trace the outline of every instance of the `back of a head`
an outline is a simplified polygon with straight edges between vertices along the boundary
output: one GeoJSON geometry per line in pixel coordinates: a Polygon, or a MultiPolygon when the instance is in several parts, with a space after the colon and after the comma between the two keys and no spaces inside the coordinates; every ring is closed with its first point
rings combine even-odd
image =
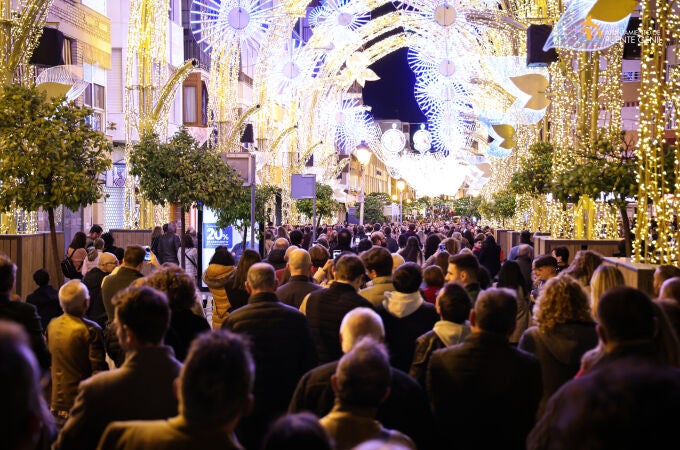
{"type": "Polygon", "coordinates": [[[290,242],[285,238],[281,237],[276,239],[272,248],[274,250],[286,250],[290,244],[290,242]]]}
{"type": "Polygon", "coordinates": [[[209,261],[209,264],[214,264],[226,266],[235,266],[235,260],[231,252],[225,247],[218,247],[209,261]]]}
{"type": "Polygon", "coordinates": [[[109,232],[106,232],[102,234],[101,233],[100,237],[103,241],[104,240],[106,248],[107,247],[109,247],[113,245],[114,241],[113,235],[109,232]]]}
{"type": "Polygon", "coordinates": [[[389,364],[389,357],[384,345],[371,338],[367,337],[357,343],[353,348],[340,359],[336,371],[337,383],[336,398],[342,405],[359,407],[376,408],[381,404],[384,399],[391,382],[391,368],[389,364]]]}
{"type": "Polygon", "coordinates": [[[365,274],[365,266],[358,256],[349,254],[345,254],[336,260],[335,265],[335,274],[336,280],[349,282],[355,280],[356,278],[365,274]]]}
{"type": "Polygon", "coordinates": [[[330,254],[327,248],[321,244],[314,244],[309,250],[309,255],[311,260],[311,264],[315,267],[319,268],[323,267],[330,257],[330,254]]]}
{"type": "Polygon", "coordinates": [[[445,281],[445,277],[444,273],[441,268],[437,265],[431,265],[423,268],[423,281],[427,287],[438,287],[443,286],[445,281]]]}
{"type": "Polygon", "coordinates": [[[655,315],[653,306],[649,297],[641,291],[627,286],[619,286],[610,289],[603,294],[599,300],[598,311],[599,326],[607,341],[614,343],[624,343],[628,342],[653,339],[655,331],[655,315]]]}
{"type": "Polygon", "coordinates": [[[40,287],[48,286],[50,279],[49,271],[48,273],[45,269],[40,269],[36,270],[33,274],[33,279],[36,284],[40,287]]]}
{"type": "Polygon", "coordinates": [[[65,313],[77,316],[82,316],[86,311],[86,299],[89,299],[89,292],[87,287],[79,280],[71,280],[60,287],[58,294],[59,302],[61,307],[65,313]]]}
{"type": "Polygon", "coordinates": [[[36,359],[28,344],[29,340],[23,328],[18,323],[0,320],[0,388],[0,396],[2,403],[0,410],[0,436],[2,436],[2,448],[12,449],[35,448],[42,426],[50,428],[52,424],[52,420],[42,396],[42,389],[39,378],[40,370],[36,359]]]}
{"type": "Polygon", "coordinates": [[[267,263],[258,262],[252,265],[248,271],[247,276],[247,281],[252,290],[269,290],[273,291],[276,287],[276,276],[274,267],[267,263]]]}
{"type": "Polygon", "coordinates": [[[417,264],[412,262],[405,262],[396,269],[393,275],[393,284],[396,291],[402,293],[411,293],[418,292],[423,279],[421,267],[417,264]]]}
{"type": "Polygon", "coordinates": [[[373,440],[366,441],[353,448],[353,450],[411,450],[411,447],[395,441],[390,441],[378,439],[371,439],[373,440]]]}
{"type": "Polygon", "coordinates": [[[531,234],[528,230],[524,230],[522,231],[521,231],[519,236],[520,240],[520,244],[530,244],[531,242],[531,234]]]}
{"type": "Polygon", "coordinates": [[[137,245],[131,245],[126,247],[123,258],[124,263],[129,266],[136,267],[143,263],[146,253],[145,249],[141,246],[137,245]]]}
{"type": "Polygon", "coordinates": [[[392,255],[387,248],[375,246],[361,254],[361,258],[366,267],[367,271],[375,270],[377,276],[391,276],[393,269],[393,262],[392,255]]]}
{"type": "Polygon", "coordinates": [[[143,284],[154,288],[165,293],[167,297],[169,305],[172,311],[178,311],[191,309],[197,301],[196,294],[196,285],[193,277],[174,264],[165,264],[143,279],[143,284]]]}
{"type": "Polygon", "coordinates": [[[291,245],[300,246],[302,242],[303,238],[303,234],[300,230],[296,229],[293,229],[289,234],[290,243],[291,245]]]}
{"type": "Polygon", "coordinates": [[[624,280],[622,272],[617,267],[608,265],[600,265],[593,274],[590,285],[591,293],[591,310],[596,317],[599,299],[604,292],[613,287],[624,285],[624,280]]]}
{"type": "Polygon", "coordinates": [[[675,299],[676,301],[680,302],[680,277],[674,277],[665,280],[662,284],[659,293],[659,298],[675,299]]]}
{"type": "Polygon", "coordinates": [[[357,245],[357,253],[361,253],[368,250],[373,247],[373,244],[370,239],[366,238],[362,238],[357,245]]]}
{"type": "Polygon", "coordinates": [[[563,246],[559,246],[555,248],[554,247],[553,251],[556,257],[560,257],[563,262],[568,263],[570,254],[569,255],[569,250],[567,247],[563,246]]]}
{"type": "Polygon", "coordinates": [[[363,307],[353,309],[344,315],[340,328],[340,334],[343,353],[349,352],[359,341],[365,337],[370,337],[379,342],[384,341],[385,333],[383,323],[381,317],[372,309],[363,307]]]}
{"type": "Polygon", "coordinates": [[[176,233],[177,226],[175,222],[174,221],[168,223],[168,232],[171,233],[176,233]]]}
{"type": "Polygon", "coordinates": [[[180,375],[182,414],[190,425],[199,426],[204,429],[217,428],[229,423],[247,410],[254,380],[254,362],[245,338],[225,330],[219,329],[199,335],[192,343],[180,375]]]}
{"type": "Polygon", "coordinates": [[[344,228],[339,231],[338,230],[337,239],[338,246],[345,247],[350,247],[352,238],[352,234],[348,229],[344,228]]]}
{"type": "Polygon", "coordinates": [[[151,344],[159,344],[163,339],[168,328],[170,319],[170,309],[166,295],[162,292],[147,286],[131,286],[117,293],[112,300],[115,307],[115,313],[120,323],[127,326],[135,335],[140,342],[151,344]]]}
{"type": "Polygon", "coordinates": [[[89,231],[90,234],[95,233],[99,234],[100,236],[103,231],[102,227],[100,225],[94,224],[96,225],[92,225],[89,231]]]}
{"type": "Polygon", "coordinates": [[[298,248],[292,251],[289,256],[288,261],[289,267],[291,272],[303,272],[306,274],[308,274],[312,264],[311,256],[306,250],[298,248]]]}
{"type": "Polygon", "coordinates": [[[574,321],[579,322],[592,322],[592,316],[589,299],[580,283],[574,278],[568,275],[559,274],[560,276],[550,278],[543,286],[538,297],[534,316],[540,328],[545,331],[554,329],[558,325],[574,321]]]}
{"type": "Polygon", "coordinates": [[[505,336],[508,336],[514,328],[517,311],[517,303],[515,291],[505,288],[491,288],[480,292],[475,303],[475,314],[476,326],[485,331],[505,336]]]}
{"type": "Polygon", "coordinates": [[[530,245],[526,244],[521,244],[518,249],[518,258],[521,257],[525,257],[531,259],[533,258],[533,249],[530,245]]]}
{"type": "Polygon", "coordinates": [[[442,319],[448,321],[462,324],[468,319],[471,307],[471,300],[466,290],[459,283],[446,283],[439,293],[436,300],[442,319]]]}
{"type": "Polygon", "coordinates": [[[331,450],[331,446],[329,437],[316,416],[310,413],[303,412],[296,414],[289,414],[281,417],[273,423],[264,439],[262,450],[331,450]]]}
{"type": "Polygon", "coordinates": [[[14,286],[16,275],[17,268],[13,261],[5,254],[0,253],[0,293],[6,293],[12,290],[14,286]]]}

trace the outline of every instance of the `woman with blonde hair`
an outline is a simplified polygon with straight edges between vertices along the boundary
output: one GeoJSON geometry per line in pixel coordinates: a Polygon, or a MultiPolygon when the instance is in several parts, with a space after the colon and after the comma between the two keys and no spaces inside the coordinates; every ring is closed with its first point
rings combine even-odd
{"type": "Polygon", "coordinates": [[[598,345],[598,338],[592,318],[589,300],[584,290],[577,280],[566,274],[550,279],[543,285],[534,312],[534,318],[537,325],[529,328],[523,333],[518,344],[518,348],[535,355],[540,362],[542,370],[543,392],[540,409],[542,411],[549,397],[566,382],[574,377],[579,370],[582,354],[598,345]]]}
{"type": "Polygon", "coordinates": [[[600,265],[594,272],[590,284],[590,303],[592,315],[595,320],[597,320],[597,308],[599,299],[604,292],[612,287],[625,285],[622,272],[616,266],[600,265]]]}

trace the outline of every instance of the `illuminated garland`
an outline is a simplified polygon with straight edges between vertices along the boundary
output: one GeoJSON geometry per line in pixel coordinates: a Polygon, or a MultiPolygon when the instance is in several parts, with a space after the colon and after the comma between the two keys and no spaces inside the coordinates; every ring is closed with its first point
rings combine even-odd
{"type": "MultiPolygon", "coordinates": [[[[642,39],[639,146],[636,152],[639,162],[637,177],[639,185],[633,248],[633,260],[639,262],[669,264],[677,262],[680,255],[677,244],[680,234],[672,229],[678,211],[676,202],[672,199],[680,193],[678,182],[680,174],[677,151],[674,162],[676,185],[670,185],[664,171],[664,148],[667,144],[665,127],[675,117],[680,106],[680,78],[677,67],[670,66],[665,54],[672,49],[675,53],[674,58],[678,57],[677,43],[680,38],[680,19],[676,5],[665,1],[642,0],[640,35],[642,39]]],[[[676,119],[674,132],[676,136],[680,125],[676,119]]]]}

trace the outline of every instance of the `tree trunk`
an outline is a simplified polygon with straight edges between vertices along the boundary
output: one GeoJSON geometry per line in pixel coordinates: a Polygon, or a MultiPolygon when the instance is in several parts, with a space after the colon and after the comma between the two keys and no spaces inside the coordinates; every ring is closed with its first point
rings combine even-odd
{"type": "Polygon", "coordinates": [[[180,265],[183,270],[187,269],[185,268],[185,240],[184,238],[186,230],[185,211],[182,204],[180,207],[181,219],[181,232],[180,236],[181,240],[181,252],[180,265]]]}
{"type": "Polygon", "coordinates": [[[619,206],[619,211],[621,216],[623,229],[625,254],[622,256],[628,257],[632,257],[632,238],[630,230],[630,224],[625,204],[619,206]]]}
{"type": "Polygon", "coordinates": [[[58,245],[57,241],[55,221],[54,210],[53,208],[47,208],[50,231],[50,236],[51,240],[53,257],[54,267],[56,274],[57,274],[58,286],[60,286],[64,283],[64,279],[63,274],[61,270],[60,263],[61,259],[58,250],[58,245]]]}

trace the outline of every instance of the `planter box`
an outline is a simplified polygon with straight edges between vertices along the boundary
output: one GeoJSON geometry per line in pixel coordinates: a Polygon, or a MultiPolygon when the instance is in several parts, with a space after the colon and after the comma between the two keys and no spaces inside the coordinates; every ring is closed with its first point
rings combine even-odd
{"type": "Polygon", "coordinates": [[[632,262],[630,258],[608,257],[605,260],[605,264],[611,265],[620,269],[623,274],[624,280],[626,285],[640,290],[646,293],[651,297],[654,298],[653,285],[653,273],[659,265],[632,262]]]}

